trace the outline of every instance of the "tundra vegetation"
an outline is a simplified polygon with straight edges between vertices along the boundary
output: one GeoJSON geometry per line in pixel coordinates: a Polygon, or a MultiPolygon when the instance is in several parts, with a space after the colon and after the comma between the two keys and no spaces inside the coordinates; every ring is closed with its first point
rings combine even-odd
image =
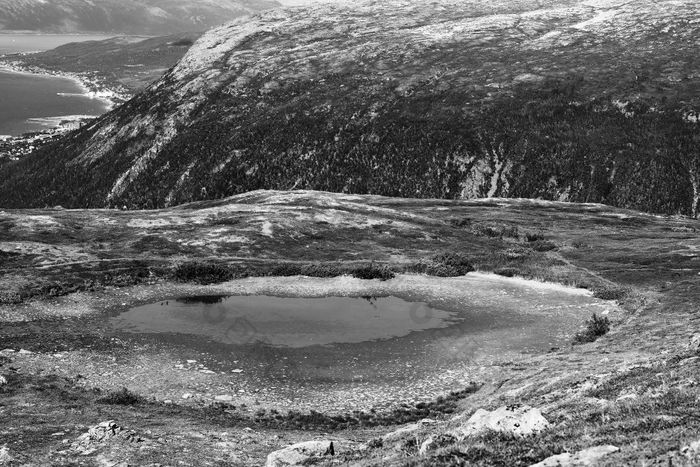
{"type": "Polygon", "coordinates": [[[521,200],[412,200],[312,192],[254,192],[225,200],[201,202],[160,211],[76,210],[15,210],[0,212],[0,249],[2,256],[1,342],[14,352],[0,354],[2,437],[15,459],[69,464],[76,454],[61,441],[77,438],[96,423],[110,419],[137,434],[138,442],[120,437],[97,443],[85,461],[103,456],[126,463],[166,463],[174,459],[171,443],[178,443],[177,460],[260,465],[268,452],[330,432],[336,439],[336,456],[317,463],[354,462],[363,465],[432,465],[473,463],[479,465],[529,465],[555,454],[606,444],[621,448],[608,459],[615,464],[654,462],[681,464],[697,436],[698,388],[693,382],[699,360],[695,334],[700,281],[698,221],[681,217],[656,216],[600,205],[521,200]],[[146,384],[155,378],[164,389],[176,380],[156,357],[162,353],[150,345],[135,350],[119,339],[108,338],[90,324],[91,318],[109,310],[179,294],[219,296],[239,278],[295,274],[320,277],[357,275],[371,280],[347,279],[378,284],[396,274],[468,275],[472,269],[581,287],[622,306],[622,316],[581,316],[577,345],[494,365],[488,378],[462,387],[445,387],[443,397],[355,411],[268,407],[236,396],[223,400],[156,397],[146,384]],[[477,409],[522,403],[540,408],[552,429],[520,438],[493,432],[462,439],[450,435],[451,417],[467,417],[477,409]],[[385,436],[389,432],[428,416],[438,422],[397,438],[385,436]],[[544,252],[530,247],[540,241],[557,246],[544,252]],[[421,444],[433,435],[432,449],[420,453],[421,444]]]}

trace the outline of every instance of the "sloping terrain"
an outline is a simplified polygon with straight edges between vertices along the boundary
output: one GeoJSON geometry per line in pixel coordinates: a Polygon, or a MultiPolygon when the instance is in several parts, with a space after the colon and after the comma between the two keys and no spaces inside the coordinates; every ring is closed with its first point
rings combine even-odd
{"type": "Polygon", "coordinates": [[[457,0],[428,5],[407,1],[372,2],[349,6],[328,5],[269,12],[214,29],[197,42],[179,64],[151,88],[101,120],[0,172],[0,207],[44,207],[58,204],[69,207],[163,207],[196,200],[218,198],[255,189],[312,189],[409,197],[466,198],[497,196],[597,202],[655,212],[696,214],[700,197],[697,106],[698,102],[697,54],[700,7],[693,0],[665,1],[579,0],[475,2],[457,0]]]}
{"type": "Polygon", "coordinates": [[[164,35],[180,32],[203,31],[229,20],[280,5],[273,0],[53,0],[4,0],[0,5],[0,30],[13,31],[30,31],[48,33],[69,33],[96,32],[129,34],[164,35]]]}
{"type": "Polygon", "coordinates": [[[528,466],[551,455],[609,443],[621,449],[605,460],[610,465],[696,465],[698,452],[688,448],[698,437],[698,357],[697,338],[700,282],[700,222],[691,219],[650,215],[600,205],[501,199],[465,201],[415,200],[309,192],[258,192],[218,201],[208,201],[157,211],[76,210],[13,210],[0,212],[1,343],[0,374],[8,383],[0,383],[0,437],[17,463],[40,465],[163,464],[167,463],[261,465],[267,453],[294,442],[316,439],[336,439],[336,457],[318,460],[317,465],[433,465],[456,464],[528,466]],[[91,320],[135,305],[183,295],[216,295],[290,284],[329,287],[353,285],[355,292],[391,290],[401,283],[435,284],[447,293],[459,292],[460,277],[438,278],[465,259],[480,271],[535,278],[589,288],[599,297],[618,300],[625,312],[614,317],[610,333],[592,343],[503,359],[487,367],[468,370],[477,384],[431,404],[379,407],[371,416],[334,410],[321,398],[311,401],[312,413],[281,399],[282,411],[270,411],[263,396],[248,388],[222,403],[212,396],[239,385],[238,375],[213,373],[176,352],[147,342],[135,347],[96,328],[91,320]],[[542,433],[522,438],[488,433],[461,441],[446,437],[422,455],[417,451],[426,438],[449,430],[454,414],[466,418],[476,410],[521,403],[540,408],[553,427],[542,433]],[[107,419],[124,428],[118,437],[81,442],[77,439],[92,426],[107,419]],[[367,264],[398,275],[386,281],[333,277],[367,264]],[[383,436],[398,424],[426,417],[436,418],[437,423],[403,435],[383,436]],[[110,392],[125,386],[130,392],[110,392]]]}
{"type": "Polygon", "coordinates": [[[121,36],[104,40],[70,43],[44,52],[10,55],[3,58],[3,62],[9,62],[13,67],[31,70],[48,70],[52,72],[75,74],[95,79],[111,88],[122,89],[133,95],[161,77],[166,71],[177,63],[201,34],[197,33],[180,33],[166,36],[145,39],[137,37],[121,36]]]}

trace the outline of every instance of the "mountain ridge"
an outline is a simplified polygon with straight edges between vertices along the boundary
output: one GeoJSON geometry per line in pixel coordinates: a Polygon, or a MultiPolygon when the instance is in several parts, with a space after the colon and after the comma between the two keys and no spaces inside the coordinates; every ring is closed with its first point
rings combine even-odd
{"type": "Polygon", "coordinates": [[[45,33],[79,33],[92,32],[126,34],[164,35],[182,32],[203,31],[234,18],[251,14],[264,9],[280,6],[275,0],[197,0],[193,1],[173,0],[52,0],[48,2],[40,0],[4,0],[0,7],[0,30],[35,31],[45,33]]]}
{"type": "Polygon", "coordinates": [[[700,88],[694,78],[700,7],[691,1],[625,3],[617,0],[493,2],[488,5],[454,0],[427,7],[408,1],[369,2],[358,5],[273,10],[219,27],[204,35],[166,76],[125,105],[82,130],[16,164],[4,168],[0,188],[0,207],[59,205],[74,207],[152,208],[227,196],[256,189],[307,189],[426,198],[522,197],[597,202],[655,212],[697,215],[700,165],[695,146],[700,88]]]}

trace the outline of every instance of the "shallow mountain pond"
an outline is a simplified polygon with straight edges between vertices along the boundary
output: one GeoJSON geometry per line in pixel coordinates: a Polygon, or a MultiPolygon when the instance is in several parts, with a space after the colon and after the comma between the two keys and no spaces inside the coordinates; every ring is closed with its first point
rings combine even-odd
{"type": "MultiPolygon", "coordinates": [[[[176,297],[130,308],[101,322],[108,334],[146,352],[164,352],[179,371],[212,372],[217,374],[216,392],[254,395],[252,401],[280,401],[310,408],[324,406],[377,407],[400,400],[429,397],[469,383],[490,366],[514,365],[519,359],[570,345],[572,336],[594,312],[603,314],[615,309],[614,304],[593,298],[589,292],[546,284],[476,274],[452,279],[405,276],[384,283],[356,282],[341,278],[322,280],[311,278],[259,278],[242,280],[226,287],[228,295],[176,297]]],[[[192,377],[182,373],[184,384],[192,377]]]]}

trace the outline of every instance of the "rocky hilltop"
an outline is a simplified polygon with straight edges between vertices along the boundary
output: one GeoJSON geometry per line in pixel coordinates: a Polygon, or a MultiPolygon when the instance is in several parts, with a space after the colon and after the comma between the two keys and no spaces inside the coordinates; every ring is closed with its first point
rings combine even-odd
{"type": "Polygon", "coordinates": [[[0,30],[19,30],[52,33],[99,32],[134,34],[161,35],[189,31],[203,31],[231,19],[280,5],[274,0],[92,0],[4,0],[0,5],[0,30]]]}
{"type": "Polygon", "coordinates": [[[482,2],[455,0],[428,5],[420,2],[395,0],[352,5],[270,10],[214,29],[201,38],[175,67],[140,95],[97,122],[0,171],[0,207],[50,206],[151,208],[222,197],[255,189],[309,189],[423,198],[530,197],[568,201],[600,202],[654,212],[696,214],[700,189],[700,159],[697,150],[699,92],[697,58],[700,6],[696,1],[540,0],[482,2]]]}

